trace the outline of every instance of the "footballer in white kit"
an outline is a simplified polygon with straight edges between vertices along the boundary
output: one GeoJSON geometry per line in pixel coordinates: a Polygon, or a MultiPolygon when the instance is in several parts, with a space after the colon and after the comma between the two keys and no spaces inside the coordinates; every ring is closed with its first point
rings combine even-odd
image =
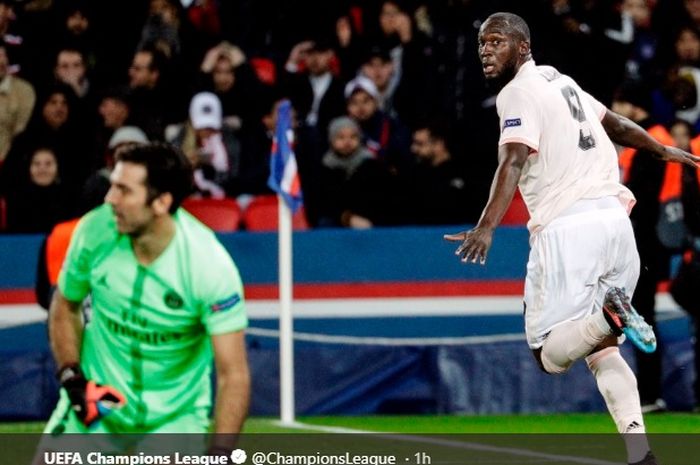
{"type": "Polygon", "coordinates": [[[648,446],[635,375],[618,351],[618,337],[624,333],[641,350],[650,352],[656,349],[656,338],[650,327],[629,304],[639,273],[639,258],[628,214],[635,201],[631,192],[620,183],[617,156],[613,142],[646,151],[663,160],[685,163],[696,168],[700,158],[675,147],[662,145],[629,119],[612,112],[585,92],[570,78],[547,66],[536,66],[531,56],[529,28],[523,19],[511,13],[494,13],[482,24],[479,33],[479,54],[485,79],[501,89],[496,100],[501,132],[498,150],[499,165],[494,176],[489,199],[476,226],[468,231],[445,235],[445,239],[460,243],[455,252],[463,261],[485,264],[495,231],[519,186],[531,217],[529,224],[531,252],[528,261],[524,297],[526,307],[525,322],[528,343],[540,367],[548,374],[565,373],[576,360],[585,359],[618,430],[624,437],[629,465],[660,465],[648,446]]]}
{"type": "Polygon", "coordinates": [[[639,275],[639,258],[632,229],[627,214],[635,202],[634,196],[620,181],[616,149],[599,121],[605,116],[606,107],[580,88],[572,79],[549,66],[537,66],[530,60],[521,66],[517,74],[499,93],[497,103],[501,132],[499,145],[515,142],[525,144],[531,152],[524,165],[518,186],[530,213],[531,249],[525,288],[526,330],[530,347],[539,348],[552,328],[563,322],[577,319],[602,308],[605,293],[612,287],[623,288],[632,295],[639,275]]]}

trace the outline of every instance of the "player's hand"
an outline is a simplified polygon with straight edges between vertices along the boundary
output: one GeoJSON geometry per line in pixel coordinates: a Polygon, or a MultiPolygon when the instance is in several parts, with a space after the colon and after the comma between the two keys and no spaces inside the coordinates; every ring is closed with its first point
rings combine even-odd
{"type": "Polygon", "coordinates": [[[478,261],[482,266],[486,263],[488,252],[492,243],[493,229],[481,226],[478,226],[473,229],[455,234],[448,234],[444,235],[444,239],[453,242],[463,242],[456,250],[455,254],[461,257],[462,262],[470,262],[475,263],[478,261]]]}
{"type": "Polygon", "coordinates": [[[110,386],[105,386],[98,384],[93,381],[87,380],[78,365],[70,365],[61,369],[58,374],[59,381],[67,393],[74,412],[84,425],[89,427],[101,418],[107,415],[114,409],[123,407],[126,403],[125,397],[117,390],[110,386]]]}
{"type": "Polygon", "coordinates": [[[695,168],[700,168],[700,157],[696,156],[681,149],[676,147],[670,146],[665,146],[664,151],[659,154],[659,158],[666,161],[681,163],[688,165],[695,168]]]}

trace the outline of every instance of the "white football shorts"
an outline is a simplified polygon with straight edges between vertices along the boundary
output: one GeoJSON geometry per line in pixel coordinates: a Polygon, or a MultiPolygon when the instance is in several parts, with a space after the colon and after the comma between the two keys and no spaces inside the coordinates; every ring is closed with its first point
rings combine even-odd
{"type": "Polygon", "coordinates": [[[527,340],[531,349],[540,348],[551,330],[559,324],[580,319],[602,308],[603,300],[608,289],[614,286],[624,288],[629,297],[633,294],[639,276],[640,262],[631,223],[626,211],[615,197],[605,197],[600,199],[579,201],[549,224],[531,236],[524,297],[525,307],[525,321],[527,340]]]}

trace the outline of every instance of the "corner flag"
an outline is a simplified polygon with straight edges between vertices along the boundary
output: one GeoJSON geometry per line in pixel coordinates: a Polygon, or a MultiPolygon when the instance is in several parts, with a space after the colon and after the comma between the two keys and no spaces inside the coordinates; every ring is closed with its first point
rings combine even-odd
{"type": "Polygon", "coordinates": [[[292,127],[291,105],[289,100],[285,99],[280,104],[277,111],[277,121],[272,145],[270,163],[270,175],[268,179],[268,186],[283,198],[293,213],[297,211],[302,204],[302,193],[295,155],[293,150],[294,134],[292,127]]]}

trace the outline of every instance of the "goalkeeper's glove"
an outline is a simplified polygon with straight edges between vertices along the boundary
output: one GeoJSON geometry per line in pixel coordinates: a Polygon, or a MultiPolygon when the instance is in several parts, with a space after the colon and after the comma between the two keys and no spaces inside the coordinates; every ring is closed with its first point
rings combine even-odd
{"type": "Polygon", "coordinates": [[[119,391],[110,386],[104,386],[86,379],[79,365],[71,364],[60,369],[57,376],[61,385],[66,391],[70,400],[72,408],[76,415],[84,425],[89,427],[98,420],[111,412],[114,408],[120,408],[126,404],[126,399],[119,391]]]}

